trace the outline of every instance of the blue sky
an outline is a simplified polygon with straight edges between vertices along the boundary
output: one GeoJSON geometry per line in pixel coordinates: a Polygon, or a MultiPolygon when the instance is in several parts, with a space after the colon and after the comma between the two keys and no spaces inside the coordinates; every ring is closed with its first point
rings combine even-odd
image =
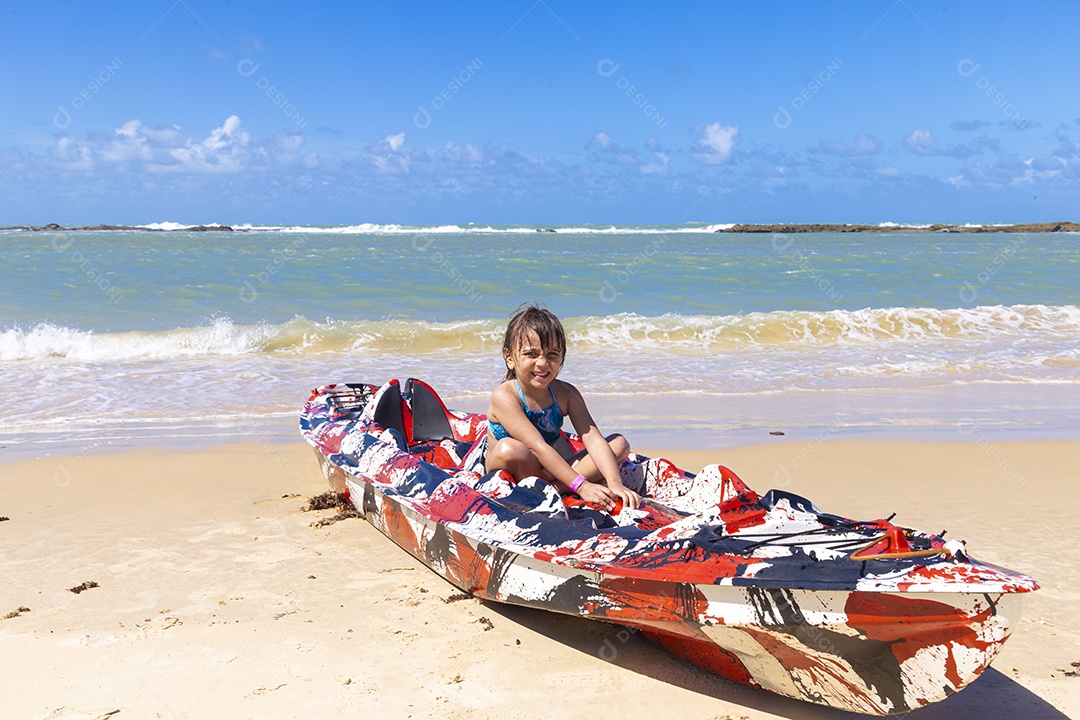
{"type": "Polygon", "coordinates": [[[452,3],[275,3],[163,0],[127,5],[98,2],[3,3],[0,7],[6,75],[0,118],[0,225],[176,222],[283,224],[429,223],[1030,222],[1080,218],[1080,56],[1074,48],[1080,8],[1070,2],[964,4],[899,0],[834,3],[587,3],[546,0],[460,5],[452,3]]]}

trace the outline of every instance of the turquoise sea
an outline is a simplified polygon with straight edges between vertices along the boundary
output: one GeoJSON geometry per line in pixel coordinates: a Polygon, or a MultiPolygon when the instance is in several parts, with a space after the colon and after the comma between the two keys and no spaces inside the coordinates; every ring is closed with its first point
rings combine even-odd
{"type": "Polygon", "coordinates": [[[480,411],[502,375],[501,336],[508,316],[525,301],[537,301],[561,316],[570,336],[564,378],[581,387],[604,431],[625,431],[637,447],[719,448],[769,440],[771,430],[811,442],[842,435],[942,440],[1080,436],[1080,236],[1072,234],[921,233],[726,234],[708,225],[549,227],[460,226],[246,227],[236,232],[158,231],[168,223],[136,231],[0,231],[0,459],[97,450],[103,447],[245,438],[295,438],[294,414],[315,385],[414,376],[428,380],[453,407],[480,411]]]}

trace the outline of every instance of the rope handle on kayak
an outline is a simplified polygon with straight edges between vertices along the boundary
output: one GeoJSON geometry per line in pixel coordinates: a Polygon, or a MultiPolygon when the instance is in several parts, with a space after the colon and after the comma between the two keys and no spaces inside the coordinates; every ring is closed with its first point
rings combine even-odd
{"type": "Polygon", "coordinates": [[[922,550],[912,550],[903,528],[890,525],[882,535],[859,547],[849,555],[849,560],[858,561],[877,559],[904,559],[945,554],[951,552],[946,548],[933,548],[922,550]],[[886,543],[885,551],[873,554],[865,554],[873,547],[883,541],[886,543]],[[895,548],[891,552],[887,550],[895,548]]]}

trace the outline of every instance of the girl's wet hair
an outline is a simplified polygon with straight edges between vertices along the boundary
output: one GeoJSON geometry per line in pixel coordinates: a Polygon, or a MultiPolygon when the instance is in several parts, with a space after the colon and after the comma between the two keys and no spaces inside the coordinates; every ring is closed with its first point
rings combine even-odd
{"type": "MultiPolygon", "coordinates": [[[[565,358],[566,346],[564,330],[558,318],[548,310],[532,305],[520,310],[510,321],[505,332],[503,347],[504,357],[511,355],[519,348],[524,346],[529,338],[530,331],[535,332],[543,351],[555,350],[565,358]]],[[[507,381],[515,378],[514,372],[508,366],[506,376],[507,381]]]]}

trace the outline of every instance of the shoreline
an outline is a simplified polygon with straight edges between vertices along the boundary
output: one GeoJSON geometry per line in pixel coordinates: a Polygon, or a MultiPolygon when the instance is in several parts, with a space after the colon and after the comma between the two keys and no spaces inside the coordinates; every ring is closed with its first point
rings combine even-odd
{"type": "MultiPolygon", "coordinates": [[[[992,399],[1006,409],[996,413],[980,407],[963,405],[938,416],[925,414],[926,401],[911,404],[911,391],[879,395],[862,390],[841,391],[823,401],[820,393],[767,395],[760,397],[705,397],[651,398],[644,404],[640,397],[593,396],[589,401],[592,414],[603,433],[622,432],[635,448],[662,448],[675,452],[723,453],[754,445],[774,445],[785,442],[872,441],[920,442],[934,444],[969,442],[985,446],[1017,442],[1080,441],[1080,427],[1073,423],[1076,392],[1059,392],[1055,405],[1034,403],[1029,390],[1024,395],[1030,406],[1022,412],[1006,395],[992,399]],[[890,414],[879,413],[885,402],[892,402],[890,414]]],[[[87,457],[146,450],[170,452],[201,452],[217,446],[248,443],[287,444],[300,437],[295,410],[283,413],[208,423],[199,418],[139,418],[128,421],[65,424],[61,434],[53,424],[4,429],[0,434],[0,468],[18,462],[68,457],[87,457]]],[[[470,399],[449,401],[449,407],[462,412],[484,412],[485,400],[470,399]]]]}
{"type": "MultiPolygon", "coordinates": [[[[461,597],[459,592],[360,519],[311,526],[334,511],[302,512],[306,499],[327,490],[310,447],[297,436],[292,441],[228,443],[194,450],[143,448],[82,458],[62,457],[5,464],[0,487],[0,544],[7,572],[0,599],[0,634],[8,650],[0,662],[0,692],[12,717],[84,720],[120,710],[120,717],[203,716],[286,718],[360,712],[387,718],[500,718],[508,706],[545,708],[522,716],[568,720],[589,712],[670,717],[675,706],[681,718],[805,718],[839,720],[850,715],[732,684],[695,668],[616,626],[461,597]]],[[[1022,708],[1028,720],[1080,717],[1080,678],[1065,675],[1080,661],[1080,556],[1074,464],[1080,441],[1014,441],[983,448],[975,441],[780,440],[721,451],[653,451],[694,472],[707,461],[729,466],[759,493],[775,486],[808,497],[824,511],[865,519],[897,512],[897,523],[965,539],[973,556],[1033,575],[1043,587],[1025,599],[1022,621],[989,671],[969,688],[917,713],[924,720],[1006,720],[1022,708]]]]}

